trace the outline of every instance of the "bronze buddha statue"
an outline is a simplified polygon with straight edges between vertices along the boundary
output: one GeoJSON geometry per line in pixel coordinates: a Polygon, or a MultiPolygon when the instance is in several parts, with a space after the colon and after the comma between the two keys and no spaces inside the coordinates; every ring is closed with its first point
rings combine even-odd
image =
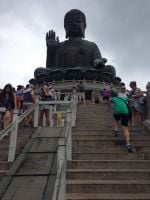
{"type": "Polygon", "coordinates": [[[86,23],[86,17],[84,13],[77,9],[73,9],[66,13],[64,20],[64,26],[66,33],[66,40],[61,43],[53,30],[49,31],[46,35],[47,55],[46,64],[46,68],[37,68],[34,73],[35,79],[41,81],[42,79],[50,81],[54,80],[58,81],[59,80],[80,80],[84,79],[89,80],[102,80],[106,78],[106,82],[110,82],[116,77],[116,71],[114,67],[109,65],[105,65],[108,59],[102,58],[100,51],[97,45],[93,42],[84,39],[85,35],[86,23]]]}

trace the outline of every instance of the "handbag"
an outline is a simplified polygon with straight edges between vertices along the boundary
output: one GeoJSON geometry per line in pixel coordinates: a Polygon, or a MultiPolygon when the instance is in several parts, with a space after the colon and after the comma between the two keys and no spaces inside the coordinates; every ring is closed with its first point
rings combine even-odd
{"type": "Polygon", "coordinates": [[[127,106],[129,119],[133,118],[132,117],[132,112],[128,104],[129,103],[125,103],[127,102],[122,99],[122,98],[116,97],[123,101],[126,105],[127,106]]]}

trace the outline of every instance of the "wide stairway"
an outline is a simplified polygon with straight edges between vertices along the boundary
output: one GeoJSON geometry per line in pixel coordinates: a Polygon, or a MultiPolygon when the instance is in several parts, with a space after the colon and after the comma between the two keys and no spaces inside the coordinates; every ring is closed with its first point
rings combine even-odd
{"type": "Polygon", "coordinates": [[[114,137],[113,132],[113,121],[111,112],[106,111],[106,106],[102,103],[98,104],[89,104],[85,106],[78,106],[76,125],[73,129],[72,144],[73,145],[72,154],[73,160],[67,162],[67,200],[150,200],[150,134],[142,127],[130,127],[131,139],[131,143],[134,147],[134,153],[129,153],[127,152],[122,134],[118,137],[114,137]]]}

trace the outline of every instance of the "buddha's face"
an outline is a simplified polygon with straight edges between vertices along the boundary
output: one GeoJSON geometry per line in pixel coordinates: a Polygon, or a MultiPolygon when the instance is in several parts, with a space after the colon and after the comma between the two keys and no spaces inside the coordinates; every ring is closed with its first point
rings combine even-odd
{"type": "Polygon", "coordinates": [[[83,18],[83,16],[79,15],[72,15],[67,21],[67,23],[65,25],[65,29],[68,37],[77,37],[79,36],[84,37],[85,24],[83,18]]]}

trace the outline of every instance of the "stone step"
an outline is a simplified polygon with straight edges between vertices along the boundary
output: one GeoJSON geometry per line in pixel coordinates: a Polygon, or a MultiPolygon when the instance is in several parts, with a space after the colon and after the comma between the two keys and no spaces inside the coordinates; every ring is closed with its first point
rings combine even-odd
{"type": "Polygon", "coordinates": [[[88,117],[87,116],[89,115],[90,116],[94,114],[96,115],[100,115],[102,117],[106,117],[107,114],[109,117],[112,117],[112,113],[107,111],[106,108],[100,109],[102,110],[97,109],[93,109],[93,107],[91,110],[89,107],[86,111],[88,112],[80,111],[81,110],[77,111],[77,115],[78,117],[83,116],[84,116],[86,115],[84,114],[89,114],[85,116],[88,117]]]}
{"type": "Polygon", "coordinates": [[[126,152],[126,149],[124,148],[119,147],[121,146],[109,146],[103,145],[105,146],[72,146],[72,152],[75,153],[116,153],[120,152],[121,154],[121,152],[124,153],[126,152]]]}
{"type": "MultiPolygon", "coordinates": [[[[107,128],[106,124],[103,123],[105,122],[100,122],[96,123],[92,122],[94,123],[85,122],[87,123],[76,123],[76,126],[75,131],[98,131],[103,129],[106,130],[112,130],[113,132],[114,127],[109,128],[109,127],[107,128]]],[[[132,130],[136,131],[138,130],[136,129],[129,128],[130,132],[132,130]]],[[[139,129],[138,131],[146,131],[143,129],[139,129]]]]}
{"type": "MultiPolygon", "coordinates": [[[[75,153],[116,153],[121,152],[119,153],[124,153],[126,152],[126,148],[123,148],[119,146],[113,146],[115,145],[111,146],[102,145],[100,146],[72,146],[72,152],[75,153]]],[[[133,148],[134,152],[150,152],[150,146],[136,146],[134,147],[133,148]]]]}
{"type": "MultiPolygon", "coordinates": [[[[118,140],[125,138],[122,136],[124,135],[120,133],[118,137],[116,137],[118,138],[114,137],[114,134],[110,135],[73,135],[72,138],[74,140],[113,140],[120,139],[118,140]]],[[[145,141],[143,140],[150,141],[150,136],[148,135],[134,135],[130,134],[130,139],[131,141],[136,140],[140,140],[145,141]]]]}
{"type": "MultiPolygon", "coordinates": [[[[113,131],[114,127],[113,126],[109,126],[103,125],[103,126],[98,128],[94,127],[91,126],[88,130],[85,128],[87,127],[84,127],[80,126],[82,127],[77,126],[79,127],[74,127],[73,129],[73,133],[75,131],[98,131],[103,130],[110,131],[108,130],[113,131]]],[[[129,127],[129,130],[132,131],[146,131],[144,127],[129,127]]],[[[88,123],[90,123],[89,121],[88,123]]]]}
{"type": "Polygon", "coordinates": [[[82,130],[80,131],[84,130],[88,130],[86,131],[91,130],[99,130],[103,128],[105,128],[106,131],[107,129],[107,127],[106,129],[103,123],[104,122],[95,123],[91,123],[87,122],[87,123],[82,124],[84,123],[80,124],[82,123],[76,123],[76,127],[79,131],[82,130]]]}
{"type": "Polygon", "coordinates": [[[0,170],[0,176],[3,175],[4,175],[9,171],[7,170],[0,170]]]}
{"type": "Polygon", "coordinates": [[[101,127],[105,127],[107,125],[103,123],[105,122],[104,121],[94,122],[90,122],[89,124],[90,119],[89,121],[83,122],[76,122],[76,126],[79,127],[83,128],[87,127],[88,129],[91,125],[96,129],[101,129],[101,127]]]}
{"type": "Polygon", "coordinates": [[[67,182],[66,189],[67,193],[119,193],[117,192],[124,193],[149,193],[150,191],[150,180],[67,180],[67,182]]]}
{"type": "MultiPolygon", "coordinates": [[[[114,131],[112,130],[106,130],[92,131],[87,130],[85,131],[73,131],[72,135],[74,136],[79,135],[85,135],[89,136],[96,135],[113,135],[114,133],[114,131]]],[[[132,132],[130,129],[130,134],[133,135],[137,136],[135,135],[143,136],[149,136],[150,138],[150,134],[149,134],[145,131],[136,131],[132,130],[132,132]]],[[[121,135],[121,130],[120,133],[121,135]]]]}
{"type": "Polygon", "coordinates": [[[7,144],[4,144],[0,145],[0,152],[3,151],[8,151],[9,147],[9,145],[7,144]]]}
{"type": "MultiPolygon", "coordinates": [[[[88,111],[94,112],[95,111],[97,113],[103,113],[103,111],[104,111],[109,114],[112,112],[108,112],[106,108],[108,107],[106,107],[100,106],[102,107],[98,106],[94,107],[95,106],[91,107],[93,106],[88,106],[88,111]]],[[[87,113],[87,107],[86,107],[82,109],[82,108],[81,106],[78,110],[77,108],[77,113],[78,115],[87,113]]]]}
{"type": "Polygon", "coordinates": [[[107,110],[104,110],[100,112],[99,111],[97,112],[96,110],[92,111],[88,110],[88,113],[84,112],[77,113],[77,119],[81,119],[79,118],[84,119],[88,119],[92,118],[95,119],[96,121],[97,117],[102,118],[106,118],[107,117],[113,119],[113,115],[111,113],[107,112],[105,111],[107,110]],[[93,117],[94,115],[94,118],[93,117]]]}
{"type": "Polygon", "coordinates": [[[8,171],[9,170],[0,170],[0,181],[1,181],[8,171]]]}
{"type": "Polygon", "coordinates": [[[76,180],[150,180],[150,169],[140,169],[134,168],[136,169],[68,169],[66,175],[67,179],[76,180]]]}
{"type": "MultiPolygon", "coordinates": [[[[95,146],[106,145],[110,146],[108,145],[123,145],[121,146],[125,145],[125,141],[117,139],[115,140],[73,140],[72,143],[73,146],[95,146]]],[[[148,140],[134,140],[132,141],[131,139],[131,144],[134,146],[148,146],[150,145],[150,141],[148,140]]]]}
{"type": "Polygon", "coordinates": [[[150,160],[73,160],[71,161],[67,161],[67,168],[70,169],[137,169],[150,169],[150,160]]]}
{"type": "MultiPolygon", "coordinates": [[[[73,132],[76,131],[74,132],[85,131],[98,131],[102,130],[107,131],[113,131],[113,127],[109,128],[108,126],[108,128],[102,124],[100,124],[102,125],[98,127],[97,125],[97,127],[93,126],[89,126],[87,130],[87,126],[82,127],[82,125],[78,124],[77,123],[75,128],[73,128],[73,132]]],[[[143,129],[138,129],[140,130],[136,129],[129,128],[130,132],[133,131],[146,131],[143,129]]]]}
{"type": "MultiPolygon", "coordinates": [[[[94,126],[90,128],[93,128],[95,130],[101,130],[102,128],[106,128],[106,130],[110,130],[108,129],[107,128],[107,124],[104,123],[104,121],[100,121],[96,122],[92,121],[94,122],[90,122],[90,119],[84,122],[80,122],[82,121],[78,122],[76,120],[76,128],[80,128],[79,127],[81,128],[81,131],[83,127],[81,126],[88,127],[91,125],[92,125],[94,126]]],[[[112,129],[113,131],[113,128],[112,129]]]]}
{"type": "Polygon", "coordinates": [[[117,152],[119,153],[84,153],[78,152],[80,153],[72,153],[72,159],[75,160],[146,160],[144,159],[149,160],[150,158],[150,152],[149,154],[147,153],[129,153],[127,152],[123,153],[117,152]]]}
{"type": "Polygon", "coordinates": [[[91,194],[87,193],[68,193],[67,196],[66,200],[150,200],[150,193],[127,193],[129,194],[125,193],[89,193],[91,194]]]}
{"type": "Polygon", "coordinates": [[[0,161],[7,161],[8,157],[8,150],[6,151],[7,150],[2,150],[0,153],[0,161]]]}
{"type": "Polygon", "coordinates": [[[90,113],[77,114],[77,121],[80,120],[78,121],[83,120],[81,121],[88,120],[92,120],[97,121],[105,119],[109,119],[113,120],[113,116],[109,114],[107,114],[104,110],[103,114],[104,112],[104,116],[102,113],[99,113],[93,112],[89,114],[90,113]]]}
{"type": "Polygon", "coordinates": [[[7,161],[0,161],[0,170],[8,170],[10,167],[12,163],[7,161]]]}
{"type": "Polygon", "coordinates": [[[110,121],[113,122],[113,118],[106,117],[108,116],[102,117],[100,114],[99,116],[95,116],[94,119],[92,115],[91,118],[89,117],[84,118],[86,117],[83,118],[77,118],[76,121],[77,123],[81,122],[82,123],[89,122],[91,123],[96,122],[94,123],[103,122],[101,121],[105,122],[106,126],[109,119],[109,123],[110,121]]]}
{"type": "Polygon", "coordinates": [[[105,118],[107,115],[109,118],[113,118],[113,117],[112,113],[107,111],[106,108],[100,110],[96,109],[87,109],[87,112],[77,111],[77,116],[78,118],[86,116],[84,117],[87,118],[90,116],[100,116],[105,118]]]}
{"type": "MultiPolygon", "coordinates": [[[[146,132],[146,128],[143,126],[129,126],[129,129],[134,130],[140,131],[141,130],[145,130],[146,132]]],[[[106,124],[108,125],[106,126],[108,130],[111,129],[113,129],[114,126],[109,124],[110,125],[106,124]]]]}
{"type": "MultiPolygon", "coordinates": [[[[104,110],[105,112],[110,114],[112,112],[108,111],[107,112],[107,107],[102,106],[98,106],[94,107],[95,106],[91,107],[93,106],[88,106],[88,110],[92,112],[94,112],[94,111],[98,113],[103,113],[104,110]]],[[[77,109],[78,112],[76,113],[81,114],[87,113],[87,108],[86,106],[83,110],[81,106],[79,109],[77,109]]]]}
{"type": "Polygon", "coordinates": [[[79,123],[83,124],[82,123],[84,124],[89,122],[92,123],[102,123],[103,121],[104,125],[106,125],[107,127],[108,123],[107,123],[109,120],[109,124],[113,125],[113,119],[111,118],[106,117],[104,118],[100,116],[94,116],[98,118],[96,119],[91,116],[91,118],[82,118],[84,119],[80,118],[78,118],[77,117],[76,122],[79,123]]]}
{"type": "Polygon", "coordinates": [[[107,109],[105,108],[101,108],[101,110],[98,109],[100,108],[94,108],[96,109],[92,108],[88,108],[86,111],[86,112],[81,110],[77,110],[77,116],[84,116],[86,114],[92,115],[92,114],[104,116],[105,117],[107,115],[112,116],[112,113],[107,111],[107,109]],[[104,114],[105,112],[105,116],[104,114]]]}

